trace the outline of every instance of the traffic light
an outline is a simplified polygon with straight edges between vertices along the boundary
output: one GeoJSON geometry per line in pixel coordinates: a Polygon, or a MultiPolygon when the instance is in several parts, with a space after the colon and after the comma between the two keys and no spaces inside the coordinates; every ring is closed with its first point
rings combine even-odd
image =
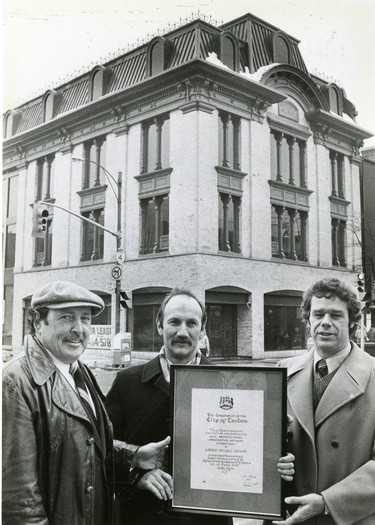
{"type": "Polygon", "coordinates": [[[130,291],[120,291],[120,305],[125,309],[131,309],[132,307],[132,295],[130,291]]]}
{"type": "Polygon", "coordinates": [[[35,237],[43,237],[47,229],[47,223],[49,215],[48,206],[39,202],[34,203],[33,212],[33,226],[32,235],[35,237]]]}
{"type": "Polygon", "coordinates": [[[365,277],[364,273],[359,273],[357,276],[357,289],[359,293],[361,293],[365,292],[365,277]]]}

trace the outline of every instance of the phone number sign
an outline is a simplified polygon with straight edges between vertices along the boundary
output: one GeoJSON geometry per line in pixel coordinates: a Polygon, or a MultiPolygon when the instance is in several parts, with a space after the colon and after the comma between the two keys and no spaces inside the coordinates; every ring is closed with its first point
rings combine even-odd
{"type": "Polygon", "coordinates": [[[110,325],[92,325],[92,331],[90,335],[90,339],[87,348],[90,349],[111,350],[112,334],[112,329],[110,325]]]}

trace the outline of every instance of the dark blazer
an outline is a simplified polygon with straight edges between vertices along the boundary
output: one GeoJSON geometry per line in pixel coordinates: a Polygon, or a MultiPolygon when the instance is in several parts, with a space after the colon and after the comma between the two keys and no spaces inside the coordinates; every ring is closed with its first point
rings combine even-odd
{"type": "MultiPolygon", "coordinates": [[[[146,364],[130,368],[119,372],[107,396],[106,405],[107,411],[113,424],[115,438],[121,440],[141,446],[151,442],[160,441],[170,434],[169,423],[169,394],[170,388],[163,375],[158,355],[146,364]]],[[[168,514],[165,505],[149,492],[130,488],[126,472],[116,472],[116,478],[124,482],[122,493],[122,504],[123,523],[130,525],[162,525],[180,523],[186,525],[227,525],[232,523],[231,518],[214,516],[173,513],[168,514]]],[[[201,364],[211,364],[209,360],[202,356],[201,364]]]]}

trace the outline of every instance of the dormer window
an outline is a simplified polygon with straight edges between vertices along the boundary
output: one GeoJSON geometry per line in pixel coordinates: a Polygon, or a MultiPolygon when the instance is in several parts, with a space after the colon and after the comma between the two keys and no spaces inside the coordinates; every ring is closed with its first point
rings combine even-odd
{"type": "Polygon", "coordinates": [[[155,37],[150,43],[148,47],[147,54],[147,72],[149,77],[157,74],[162,72],[168,67],[173,49],[173,45],[171,41],[162,37],[155,37]]]}
{"type": "Polygon", "coordinates": [[[328,87],[329,100],[330,110],[337,114],[338,115],[342,116],[342,96],[341,92],[338,87],[334,84],[330,84],[328,87]]]}
{"type": "Polygon", "coordinates": [[[44,94],[42,102],[43,113],[42,118],[43,116],[43,122],[47,122],[52,119],[53,119],[56,114],[58,104],[60,100],[61,95],[57,91],[53,90],[49,90],[44,94]]]}
{"type": "Polygon", "coordinates": [[[5,113],[3,123],[3,138],[6,139],[10,137],[14,134],[19,122],[21,116],[18,112],[13,110],[10,110],[5,113]]]}
{"type": "Polygon", "coordinates": [[[281,32],[276,32],[273,37],[273,63],[280,63],[293,65],[293,59],[292,50],[290,42],[288,38],[285,34],[281,32]]]}
{"type": "Polygon", "coordinates": [[[218,36],[216,46],[216,52],[218,56],[222,63],[234,71],[239,71],[239,46],[238,41],[232,33],[225,31],[218,36]]]}
{"type": "Polygon", "coordinates": [[[111,69],[107,68],[103,66],[99,65],[94,68],[91,72],[89,82],[89,102],[95,101],[105,94],[106,94],[110,78],[112,73],[111,69]]]}

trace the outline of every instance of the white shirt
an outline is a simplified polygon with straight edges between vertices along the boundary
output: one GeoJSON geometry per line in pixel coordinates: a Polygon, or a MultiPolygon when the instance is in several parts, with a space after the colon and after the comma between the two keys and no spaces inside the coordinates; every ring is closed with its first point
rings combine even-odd
{"type": "Polygon", "coordinates": [[[328,358],[324,358],[320,355],[315,346],[314,353],[314,369],[316,369],[316,364],[320,359],[325,359],[327,366],[328,370],[328,374],[332,372],[338,368],[343,362],[349,354],[351,350],[351,346],[350,342],[343,350],[336,354],[328,358]]]}

